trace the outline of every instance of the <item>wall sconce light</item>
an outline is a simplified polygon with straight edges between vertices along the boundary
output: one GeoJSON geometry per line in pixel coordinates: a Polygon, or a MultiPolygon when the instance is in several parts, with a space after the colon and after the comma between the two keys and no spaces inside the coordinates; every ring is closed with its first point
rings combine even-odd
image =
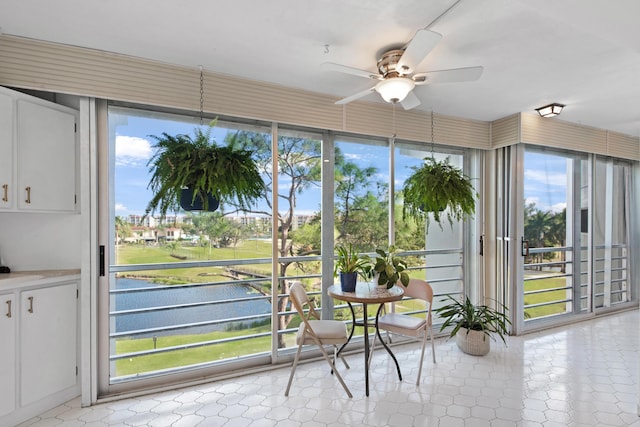
{"type": "Polygon", "coordinates": [[[553,103],[539,108],[536,108],[536,110],[542,118],[543,117],[552,117],[556,116],[560,114],[565,105],[557,103],[553,103]]]}

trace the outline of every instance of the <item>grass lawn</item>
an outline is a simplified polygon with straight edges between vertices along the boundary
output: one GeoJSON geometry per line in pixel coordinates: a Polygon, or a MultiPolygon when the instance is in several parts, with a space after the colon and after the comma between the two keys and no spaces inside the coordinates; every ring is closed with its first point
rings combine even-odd
{"type": "MultiPolygon", "coordinates": [[[[208,362],[264,352],[270,352],[271,346],[271,335],[238,341],[224,342],[187,349],[174,350],[165,353],[121,359],[116,361],[116,376],[123,376],[208,362]]],[[[156,345],[158,349],[193,343],[198,343],[234,337],[241,335],[247,335],[270,332],[270,325],[260,327],[245,329],[241,331],[215,332],[204,334],[162,336],[157,338],[156,345]]],[[[116,341],[116,354],[136,352],[154,349],[154,343],[152,338],[144,338],[140,339],[120,339],[116,341]]]]}
{"type": "MultiPolygon", "coordinates": [[[[567,298],[567,291],[563,290],[557,290],[553,291],[542,292],[534,294],[525,295],[524,302],[525,306],[527,305],[538,304],[546,302],[559,301],[563,300],[567,298]]],[[[530,291],[558,288],[566,286],[566,278],[562,277],[550,278],[525,281],[525,292],[530,291]]],[[[560,314],[565,312],[567,307],[567,302],[553,304],[537,307],[527,308],[525,311],[526,318],[529,319],[556,314],[560,314]]]]}
{"type": "MultiPolygon", "coordinates": [[[[126,273],[126,277],[151,279],[165,284],[184,283],[198,283],[227,280],[229,278],[223,278],[224,269],[219,267],[179,268],[179,264],[183,261],[171,255],[186,257],[185,261],[218,260],[262,258],[269,258],[271,254],[271,246],[269,242],[257,240],[241,242],[236,248],[213,248],[198,246],[186,246],[180,247],[174,251],[166,246],[128,245],[119,245],[117,249],[117,265],[165,263],[176,263],[176,269],[148,270],[126,273]]],[[[267,276],[271,276],[271,263],[267,264],[257,264],[243,265],[242,269],[267,276]]]]}

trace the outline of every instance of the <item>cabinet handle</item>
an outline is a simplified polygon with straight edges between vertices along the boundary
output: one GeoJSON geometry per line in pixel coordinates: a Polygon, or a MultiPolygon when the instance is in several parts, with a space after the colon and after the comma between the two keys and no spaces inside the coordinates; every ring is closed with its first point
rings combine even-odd
{"type": "Polygon", "coordinates": [[[27,197],[25,201],[28,205],[29,204],[31,203],[30,196],[31,188],[32,187],[28,186],[25,188],[27,197]]]}
{"type": "Polygon", "coordinates": [[[4,202],[8,202],[8,184],[3,184],[3,194],[2,201],[4,202]]]}
{"type": "Polygon", "coordinates": [[[10,318],[12,317],[11,306],[12,301],[11,300],[7,300],[6,302],[8,307],[7,306],[7,310],[6,317],[10,318]]]}
{"type": "Polygon", "coordinates": [[[28,296],[29,306],[28,311],[29,313],[33,313],[33,298],[31,295],[29,298],[28,296]]]}

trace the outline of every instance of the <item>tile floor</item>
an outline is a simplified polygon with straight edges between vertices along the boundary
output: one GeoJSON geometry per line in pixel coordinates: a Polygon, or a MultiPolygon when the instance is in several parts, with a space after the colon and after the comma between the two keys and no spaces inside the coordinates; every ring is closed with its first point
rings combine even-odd
{"type": "Polygon", "coordinates": [[[399,382],[392,364],[383,352],[377,352],[372,363],[370,398],[364,396],[362,352],[348,356],[351,368],[343,375],[354,396],[349,400],[337,381],[328,372],[325,361],[302,364],[297,370],[289,399],[283,396],[290,370],[288,366],[270,372],[96,405],[81,409],[78,398],[24,423],[19,427],[64,426],[304,426],[445,426],[499,427],[504,426],[640,426],[637,410],[639,388],[638,381],[639,313],[635,310],[520,337],[509,337],[506,349],[501,343],[492,343],[491,353],[483,357],[468,356],[458,350],[453,340],[436,339],[437,365],[432,364],[430,354],[426,354],[422,385],[415,387],[419,346],[411,344],[394,347],[403,368],[404,382],[399,382]]]}

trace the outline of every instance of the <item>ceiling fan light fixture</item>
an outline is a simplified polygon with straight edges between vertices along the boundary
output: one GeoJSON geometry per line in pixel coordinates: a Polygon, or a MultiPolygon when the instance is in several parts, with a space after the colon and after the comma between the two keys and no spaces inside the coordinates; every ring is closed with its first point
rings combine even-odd
{"type": "Polygon", "coordinates": [[[411,90],[415,87],[415,83],[412,79],[405,77],[393,77],[381,81],[375,86],[375,90],[379,93],[386,102],[394,103],[403,101],[411,90]]]}
{"type": "Polygon", "coordinates": [[[565,105],[557,103],[553,103],[551,104],[537,108],[536,109],[540,116],[545,118],[552,117],[556,116],[560,114],[565,105]]]}

